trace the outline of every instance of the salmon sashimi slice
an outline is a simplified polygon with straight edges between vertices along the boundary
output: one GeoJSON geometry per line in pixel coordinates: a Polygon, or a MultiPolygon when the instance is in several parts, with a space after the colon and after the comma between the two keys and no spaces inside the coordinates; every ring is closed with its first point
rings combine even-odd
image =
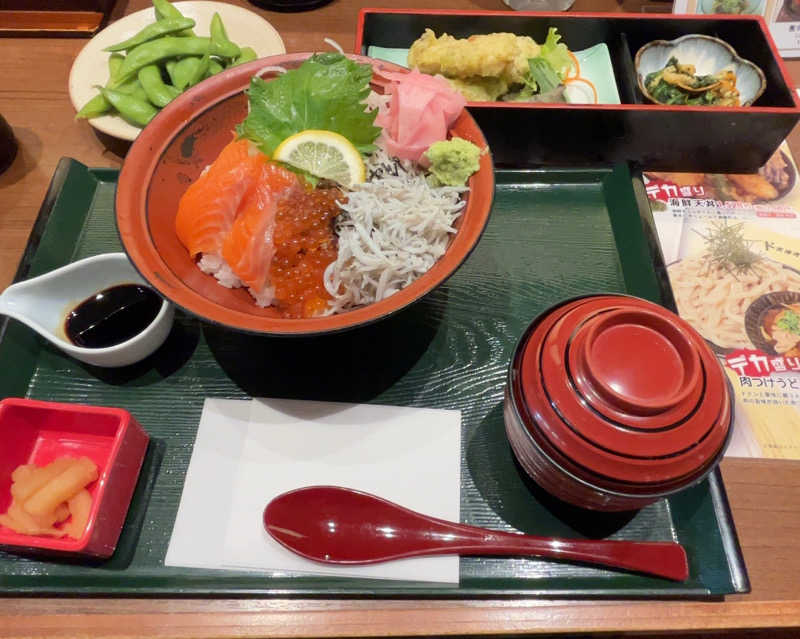
{"type": "Polygon", "coordinates": [[[202,253],[219,255],[226,237],[230,231],[242,202],[254,184],[267,158],[260,152],[253,152],[248,141],[243,139],[229,143],[211,165],[185,192],[179,203],[175,226],[178,237],[193,258],[202,253]]]}
{"type": "Polygon", "coordinates": [[[273,233],[278,202],[295,188],[302,188],[295,174],[275,164],[267,163],[261,165],[252,188],[247,195],[222,246],[222,256],[233,272],[251,291],[258,301],[267,301],[261,295],[269,285],[269,277],[270,265],[275,252],[273,233]]]}

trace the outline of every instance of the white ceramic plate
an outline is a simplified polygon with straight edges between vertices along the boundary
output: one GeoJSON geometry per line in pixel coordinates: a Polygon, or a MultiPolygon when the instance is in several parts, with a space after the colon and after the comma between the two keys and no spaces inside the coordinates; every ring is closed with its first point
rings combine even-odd
{"type": "MultiPolygon", "coordinates": [[[[219,13],[230,39],[240,46],[251,46],[260,58],[285,53],[286,49],[281,37],[272,25],[260,16],[244,8],[221,2],[191,0],[172,3],[184,16],[196,20],[194,30],[197,35],[208,36],[211,18],[215,12],[219,13]]],[[[102,49],[131,37],[147,25],[155,21],[155,14],[152,7],[129,15],[111,24],[90,40],[75,59],[69,77],[69,92],[71,101],[76,112],[97,93],[95,86],[105,85],[108,79],[108,58],[110,54],[102,49]]],[[[113,137],[134,141],[140,130],[117,116],[108,115],[88,120],[93,127],[113,137]]]]}

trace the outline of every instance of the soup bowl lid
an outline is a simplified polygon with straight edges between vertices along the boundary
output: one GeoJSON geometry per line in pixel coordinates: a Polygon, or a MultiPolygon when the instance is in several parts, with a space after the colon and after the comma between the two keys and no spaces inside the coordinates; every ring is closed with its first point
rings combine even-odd
{"type": "Polygon", "coordinates": [[[600,295],[571,300],[545,313],[529,332],[518,353],[520,395],[530,419],[526,426],[540,446],[569,463],[573,471],[618,485],[646,484],[654,489],[696,476],[712,462],[726,443],[731,423],[730,394],[722,368],[702,338],[683,320],[656,304],[628,296],[600,295]]]}

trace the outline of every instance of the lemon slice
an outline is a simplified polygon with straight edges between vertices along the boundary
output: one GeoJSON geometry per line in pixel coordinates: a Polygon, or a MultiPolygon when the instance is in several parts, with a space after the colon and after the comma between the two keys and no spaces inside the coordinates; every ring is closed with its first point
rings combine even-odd
{"type": "Polygon", "coordinates": [[[338,133],[322,130],[304,130],[285,139],[275,150],[272,158],[304,170],[317,177],[332,180],[346,188],[366,180],[366,170],[361,154],[348,139],[338,133]]]}

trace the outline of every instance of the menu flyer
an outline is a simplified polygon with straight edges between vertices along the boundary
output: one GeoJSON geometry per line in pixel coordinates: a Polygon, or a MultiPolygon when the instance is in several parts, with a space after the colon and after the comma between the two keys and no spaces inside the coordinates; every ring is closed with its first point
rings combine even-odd
{"type": "Polygon", "coordinates": [[[800,0],[676,0],[673,4],[673,12],[684,14],[718,14],[759,15],[763,16],[769,26],[770,32],[780,52],[783,57],[800,57],[800,0]]]}
{"type": "Polygon", "coordinates": [[[800,184],[797,166],[785,142],[757,174],[645,173],[644,180],[670,282],[680,316],[687,320],[706,340],[722,364],[735,392],[735,426],[727,456],[800,459],[800,184]]]}

